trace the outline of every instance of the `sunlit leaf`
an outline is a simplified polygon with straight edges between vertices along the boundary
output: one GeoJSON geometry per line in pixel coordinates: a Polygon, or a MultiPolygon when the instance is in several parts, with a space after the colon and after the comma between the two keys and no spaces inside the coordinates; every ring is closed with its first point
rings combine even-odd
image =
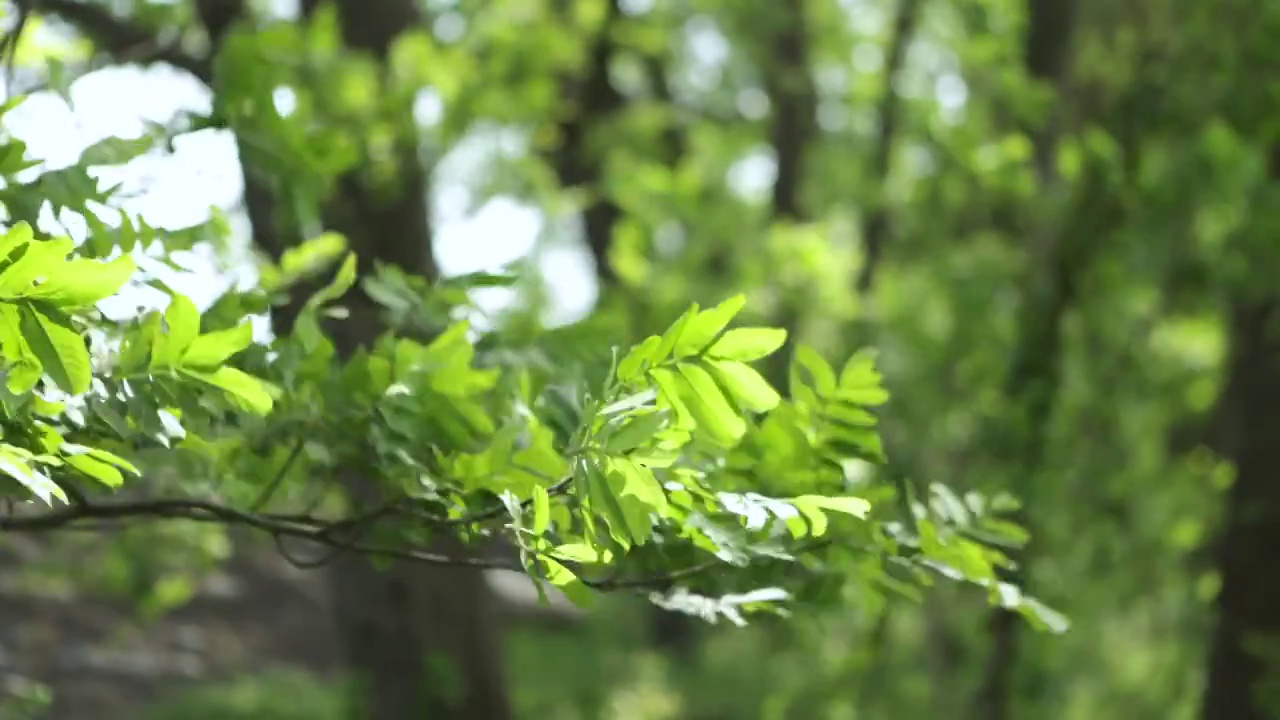
{"type": "Polygon", "coordinates": [[[92,380],[90,357],[81,335],[72,327],[67,319],[52,317],[25,303],[20,310],[22,335],[34,355],[38,357],[44,372],[63,391],[73,395],[78,395],[88,390],[92,380]]]}
{"type": "Polygon", "coordinates": [[[761,359],[777,351],[786,341],[787,333],[784,329],[768,328],[735,328],[728,331],[708,349],[707,353],[709,357],[742,362],[750,362],[761,359]]]}

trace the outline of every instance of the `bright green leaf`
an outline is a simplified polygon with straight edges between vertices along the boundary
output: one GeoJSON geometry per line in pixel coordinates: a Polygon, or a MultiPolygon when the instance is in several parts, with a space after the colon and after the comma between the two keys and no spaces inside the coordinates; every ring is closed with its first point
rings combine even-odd
{"type": "Polygon", "coordinates": [[[344,260],[331,282],[311,296],[306,303],[307,308],[314,309],[340,298],[355,284],[357,277],[357,259],[355,253],[349,253],[344,260]]]}
{"type": "Polygon", "coordinates": [[[44,371],[61,390],[73,395],[82,394],[90,388],[92,378],[90,357],[83,339],[77,331],[71,327],[67,319],[60,317],[55,319],[25,303],[20,308],[22,334],[27,344],[39,359],[44,371]]]}
{"type": "Polygon", "coordinates": [[[548,528],[550,521],[550,503],[548,494],[545,488],[539,484],[532,487],[532,520],[529,528],[535,535],[542,535],[548,528]]]}
{"type": "Polygon", "coordinates": [[[54,497],[66,503],[67,498],[63,490],[47,476],[32,467],[28,458],[23,455],[20,448],[4,445],[0,447],[0,471],[19,482],[45,503],[52,506],[54,497]]]}
{"type": "Polygon", "coordinates": [[[669,357],[689,325],[698,314],[698,305],[695,303],[672,324],[661,337],[659,342],[653,351],[650,360],[651,364],[656,365],[662,363],[669,357]]]}
{"type": "Polygon", "coordinates": [[[673,348],[673,356],[677,358],[685,357],[706,350],[742,309],[747,301],[745,295],[739,294],[726,300],[715,307],[700,312],[690,320],[673,348]]]}
{"type": "Polygon", "coordinates": [[[704,363],[710,368],[715,378],[739,407],[752,412],[766,412],[776,407],[781,399],[775,389],[756,371],[745,363],[723,360],[709,360],[704,363]]]}
{"type": "Polygon", "coordinates": [[[88,307],[117,293],[136,271],[136,265],[130,256],[122,256],[108,262],[86,259],[75,259],[54,267],[45,281],[26,294],[27,298],[44,300],[67,310],[88,307]]]}
{"type": "Polygon", "coordinates": [[[725,447],[731,447],[739,441],[746,431],[746,423],[729,404],[709,373],[700,366],[690,363],[679,363],[679,375],[685,382],[675,383],[678,392],[696,421],[699,428],[705,431],[714,442],[725,447]]]}
{"type": "Polygon", "coordinates": [[[259,415],[267,415],[271,411],[273,404],[273,387],[268,383],[233,367],[222,367],[212,373],[183,367],[180,371],[185,375],[222,390],[242,408],[259,415]]]}
{"type": "Polygon", "coordinates": [[[194,339],[182,357],[181,365],[202,370],[212,370],[225,363],[228,359],[251,345],[253,341],[253,332],[251,323],[247,320],[233,328],[200,335],[194,339]]]}
{"type": "Polygon", "coordinates": [[[787,336],[786,330],[774,328],[735,328],[728,331],[707,350],[708,357],[743,362],[754,362],[775,352],[785,344],[787,336]]]}
{"type": "Polygon", "coordinates": [[[191,300],[182,295],[172,295],[171,301],[163,316],[166,332],[157,334],[154,339],[150,365],[152,369],[174,367],[179,364],[184,354],[199,335],[200,321],[199,311],[191,300]]]}
{"type": "Polygon", "coordinates": [[[123,476],[117,468],[107,463],[86,454],[72,455],[66,457],[66,462],[78,471],[108,487],[115,488],[123,484],[123,476]]]}

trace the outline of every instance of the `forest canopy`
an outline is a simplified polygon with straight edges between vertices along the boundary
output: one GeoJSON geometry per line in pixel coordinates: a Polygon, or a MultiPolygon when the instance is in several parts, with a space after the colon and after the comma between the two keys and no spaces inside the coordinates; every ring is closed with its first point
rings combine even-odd
{"type": "MultiPolygon", "coordinates": [[[[82,620],[111,604],[111,626],[148,638],[205,600],[211,577],[279,561],[311,572],[260,571],[256,587],[319,587],[326,615],[306,621],[333,667],[303,666],[302,682],[326,684],[346,719],[612,717],[603,709],[643,665],[605,657],[658,656],[675,706],[651,717],[1140,717],[1263,720],[1277,713],[1279,487],[1280,382],[1277,97],[1270,89],[1280,12],[1259,0],[1183,6],[1163,0],[786,0],[767,2],[580,0],[185,1],[16,0],[3,4],[6,101],[0,111],[0,556],[0,605],[31,625],[58,612],[82,620]],[[571,629],[536,630],[495,587],[495,572],[516,573],[545,616],[566,599],[577,607],[571,629]],[[228,167],[225,199],[206,202],[208,177],[147,178],[163,162],[174,168],[228,167]],[[133,103],[136,117],[84,140],[76,122],[133,103]],[[554,667],[556,692],[530,691],[554,667]],[[160,86],[196,99],[160,101],[160,86]]],[[[0,675],[53,685],[52,716],[76,718],[71,666],[0,631],[0,675]]],[[[255,657],[227,664],[249,679],[279,664],[255,657]]]]}

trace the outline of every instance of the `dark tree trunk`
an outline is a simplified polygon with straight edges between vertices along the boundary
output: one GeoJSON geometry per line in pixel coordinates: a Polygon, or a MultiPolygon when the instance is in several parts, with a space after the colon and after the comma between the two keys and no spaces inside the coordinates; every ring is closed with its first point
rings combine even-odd
{"type": "MultiPolygon", "coordinates": [[[[349,715],[354,720],[502,720],[510,716],[490,594],[482,573],[474,569],[394,565],[385,570],[375,569],[365,558],[345,557],[328,571],[343,654],[358,683],[349,715]]],[[[358,175],[342,177],[336,197],[324,209],[324,225],[344,233],[358,254],[362,271],[380,261],[429,278],[436,275],[431,249],[427,172],[418,159],[418,141],[409,107],[405,107],[403,126],[410,129],[400,140],[397,185],[370,190],[358,175]]],[[[384,59],[394,38],[420,21],[414,0],[382,0],[376,3],[342,0],[336,4],[346,44],[384,59]]],[[[334,341],[342,355],[372,343],[382,330],[372,303],[357,290],[348,301],[352,318],[340,325],[334,341]]],[[[361,502],[372,485],[368,467],[355,467],[340,478],[355,502],[361,502]]],[[[440,537],[436,549],[460,555],[468,550],[450,537],[440,537]]]]}
{"type": "Polygon", "coordinates": [[[857,288],[861,296],[869,296],[890,232],[890,216],[883,196],[879,189],[887,184],[895,142],[900,129],[902,104],[895,90],[895,79],[905,63],[907,51],[914,36],[923,0],[900,0],[887,50],[887,60],[877,115],[877,134],[868,177],[879,185],[862,226],[862,238],[865,254],[857,281],[857,288]]]}
{"type": "MultiPolygon", "coordinates": [[[[803,182],[805,175],[807,154],[816,130],[817,94],[811,68],[806,0],[784,0],[769,10],[776,13],[776,23],[765,38],[764,57],[767,64],[764,70],[764,84],[772,109],[769,140],[775,156],[776,176],[772,190],[771,211],[773,219],[785,222],[803,222],[809,219],[803,200],[803,182]]],[[[765,375],[776,387],[786,387],[785,379],[802,311],[793,298],[783,300],[778,324],[789,331],[785,346],[766,361],[765,375]]]]}
{"type": "MultiPolygon", "coordinates": [[[[1273,691],[1264,698],[1261,685],[1269,680],[1273,689],[1280,678],[1280,666],[1266,662],[1259,649],[1280,643],[1280,568],[1276,554],[1280,544],[1280,325],[1280,298],[1272,292],[1266,297],[1235,301],[1230,314],[1231,352],[1221,413],[1226,451],[1235,464],[1236,476],[1227,499],[1224,527],[1218,544],[1222,586],[1216,602],[1217,623],[1211,639],[1202,720],[1275,720],[1280,717],[1280,694],[1273,691]]],[[[1271,169],[1272,180],[1280,183],[1280,148],[1272,150],[1271,169]]]]}
{"type": "MultiPolygon", "coordinates": [[[[1075,214],[1068,214],[1063,229],[1051,231],[1045,248],[1031,248],[1042,264],[1036,277],[1031,278],[1022,302],[1019,337],[1006,381],[1005,396],[1016,412],[1016,423],[1008,429],[1003,455],[1021,477],[1037,471],[1044,458],[1047,426],[1052,416],[1061,372],[1061,324],[1074,301],[1076,280],[1086,261],[1081,246],[1090,242],[1089,234],[1102,230],[1087,223],[1075,223],[1075,214]]],[[[1033,80],[1059,91],[1068,72],[1076,0],[1028,0],[1028,27],[1024,43],[1026,72],[1033,80]]],[[[990,649],[979,683],[971,714],[974,720],[1011,720],[1014,702],[1022,618],[1012,611],[997,610],[991,615],[988,630],[990,649]]],[[[1053,160],[1056,151],[1058,115],[1056,111],[1032,133],[1037,171],[1046,194],[1054,187],[1053,160]]],[[[1033,500],[1023,497],[1026,510],[1018,520],[1031,529],[1033,500]]],[[[1074,206],[1077,211],[1090,212],[1088,201],[1094,194],[1086,191],[1074,206]]],[[[1007,577],[1011,581],[1026,584],[1026,574],[1020,570],[1007,577]]],[[[1018,488],[1024,495],[1033,488],[1025,484],[1018,488]]]]}
{"type": "MultiPolygon", "coordinates": [[[[601,195],[604,167],[598,131],[625,107],[625,99],[610,82],[609,65],[616,49],[612,35],[621,13],[617,2],[610,1],[600,32],[590,46],[586,65],[580,76],[565,79],[566,94],[572,101],[568,117],[559,124],[560,143],[550,161],[561,185],[566,188],[586,188],[591,199],[582,214],[584,238],[593,258],[601,293],[617,291],[617,278],[609,259],[614,230],[623,213],[610,198],[601,195]]],[[[686,655],[694,644],[697,623],[690,617],[651,606],[648,619],[651,638],[658,648],[677,655],[686,655]]],[[[667,161],[674,164],[683,153],[683,137],[674,131],[668,136],[667,161]]],[[[661,98],[666,92],[660,66],[650,57],[648,67],[655,90],[661,98]]]]}
{"type": "MultiPolygon", "coordinates": [[[[327,571],[342,657],[356,684],[348,714],[354,720],[504,720],[510,717],[496,622],[491,606],[491,594],[482,573],[473,569],[428,567],[400,564],[377,570],[365,558],[350,556],[337,558],[327,571]]],[[[379,261],[427,277],[435,277],[428,206],[428,173],[419,160],[411,108],[405,107],[395,187],[370,190],[356,173],[340,179],[337,191],[322,211],[324,225],[346,235],[364,273],[379,261]]],[[[396,36],[421,22],[414,0],[381,0],[375,3],[341,0],[336,4],[345,44],[383,60],[396,36]]],[[[283,226],[276,214],[279,203],[254,167],[244,167],[246,203],[256,244],[274,258],[296,239],[296,230],[283,226]]],[[[335,345],[343,357],[373,342],[383,330],[372,302],[356,289],[343,300],[352,317],[333,327],[335,345]]],[[[242,0],[201,0],[202,16],[215,43],[240,15],[242,0]]],[[[369,467],[356,465],[341,471],[338,478],[356,504],[375,502],[369,467]]],[[[468,552],[455,539],[439,538],[436,550],[454,553],[468,552]]],[[[287,310],[274,319],[278,331],[289,327],[292,315],[287,310]]],[[[318,3],[304,0],[302,13],[308,17],[318,3]]]]}

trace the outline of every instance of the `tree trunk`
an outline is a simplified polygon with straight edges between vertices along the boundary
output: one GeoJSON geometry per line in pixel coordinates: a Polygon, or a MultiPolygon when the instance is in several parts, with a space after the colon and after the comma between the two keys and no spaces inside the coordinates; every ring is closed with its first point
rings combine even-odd
{"type": "MultiPolygon", "coordinates": [[[[511,715],[505,687],[498,628],[491,607],[491,593],[480,570],[396,564],[379,570],[366,558],[351,556],[337,558],[327,571],[342,657],[356,684],[347,716],[355,720],[504,720],[511,715]]],[[[325,227],[345,233],[364,273],[377,262],[398,266],[408,272],[434,278],[428,198],[428,174],[419,161],[411,107],[404,108],[405,135],[399,139],[399,167],[395,189],[369,190],[355,173],[340,180],[336,192],[322,211],[325,227]]],[[[346,45],[384,60],[395,37],[421,22],[414,0],[382,0],[376,3],[341,0],[336,7],[346,45]]],[[[244,169],[247,204],[256,244],[275,258],[290,243],[275,220],[276,200],[250,167],[244,169]]],[[[357,289],[343,299],[352,317],[333,328],[335,345],[342,358],[371,343],[383,331],[374,304],[357,289]]],[[[356,504],[374,502],[368,466],[351,466],[337,476],[356,504]]],[[[203,0],[207,25],[215,39],[230,24],[223,7],[241,0],[203,0]]],[[[437,551],[459,553],[468,551],[454,538],[439,538],[437,551]]],[[[287,312],[274,320],[281,330],[291,324],[287,312]]],[[[318,3],[304,0],[303,15],[309,16],[318,3]]]]}
{"type": "MultiPolygon", "coordinates": [[[[349,713],[352,720],[502,720],[510,715],[489,591],[482,573],[475,569],[413,566],[401,563],[379,571],[364,558],[346,557],[331,567],[329,576],[342,650],[358,684],[349,713]]],[[[344,177],[324,213],[325,225],[346,235],[365,272],[376,262],[395,265],[409,272],[433,278],[436,272],[431,252],[427,172],[418,159],[418,136],[412,131],[400,139],[398,186],[369,191],[357,175],[344,177]]],[[[394,37],[421,22],[413,0],[382,0],[377,3],[342,0],[336,4],[345,43],[384,60],[394,37]]],[[[335,335],[335,344],[343,356],[373,342],[382,331],[373,303],[357,290],[348,302],[352,314],[335,335]]],[[[370,490],[368,468],[351,468],[340,478],[355,502],[370,490]]],[[[458,554],[468,552],[456,539],[444,535],[436,540],[436,550],[458,554]]],[[[411,107],[404,108],[404,128],[414,128],[411,107]]]]}
{"type": "MultiPolygon", "coordinates": [[[[803,188],[808,150],[815,134],[818,98],[810,62],[810,39],[808,25],[808,5],[806,0],[784,0],[768,10],[777,14],[765,40],[764,53],[767,65],[764,71],[764,84],[772,109],[769,138],[776,165],[776,175],[771,198],[771,216],[776,222],[799,223],[811,220],[804,206],[803,188]]],[[[765,360],[765,375],[775,386],[785,388],[788,368],[803,311],[796,299],[784,296],[777,323],[788,331],[784,347],[765,360]]]]}
{"type": "MultiPolygon", "coordinates": [[[[1065,217],[1063,229],[1051,231],[1044,248],[1032,248],[1033,255],[1039,255],[1041,266],[1028,284],[1022,302],[1018,342],[1005,384],[1005,396],[1015,413],[1015,423],[1005,431],[1003,454],[1019,477],[1028,477],[1043,465],[1047,427],[1053,415],[1061,372],[1061,324],[1075,300],[1077,278],[1087,260],[1083,245],[1092,243],[1091,233],[1103,230],[1069,212],[1065,217]]],[[[1025,69],[1030,78],[1059,91],[1068,73],[1071,38],[1076,10],[1075,0],[1028,0],[1028,26],[1024,44],[1025,69]]],[[[971,709],[973,720],[1008,720],[1013,717],[1022,618],[1012,611],[998,609],[989,617],[990,650],[971,709]]],[[[1053,111],[1044,125],[1032,131],[1036,170],[1046,195],[1055,186],[1053,166],[1057,146],[1058,112],[1053,111]]],[[[1017,519],[1031,531],[1034,502],[1028,495],[1034,488],[1024,482],[1019,488],[1026,509],[1017,519]]],[[[1093,194],[1085,181],[1074,211],[1089,213],[1093,194]]],[[[1025,585],[1024,558],[1018,556],[1019,568],[1007,579],[1025,585]]]]}
{"type": "MultiPolygon", "coordinates": [[[[1280,470],[1280,298],[1273,291],[1268,297],[1236,301],[1230,315],[1231,349],[1222,413],[1226,449],[1235,465],[1236,477],[1229,493],[1219,551],[1222,586],[1216,602],[1217,622],[1211,641],[1201,717],[1205,720],[1274,720],[1280,717],[1280,693],[1274,691],[1280,681],[1280,604],[1280,576],[1275,555],[1280,545],[1280,485],[1276,475],[1280,470]],[[1270,698],[1263,694],[1262,684],[1271,686],[1270,698]]],[[[1271,171],[1273,181],[1280,181],[1280,148],[1272,150],[1271,171]]]]}

